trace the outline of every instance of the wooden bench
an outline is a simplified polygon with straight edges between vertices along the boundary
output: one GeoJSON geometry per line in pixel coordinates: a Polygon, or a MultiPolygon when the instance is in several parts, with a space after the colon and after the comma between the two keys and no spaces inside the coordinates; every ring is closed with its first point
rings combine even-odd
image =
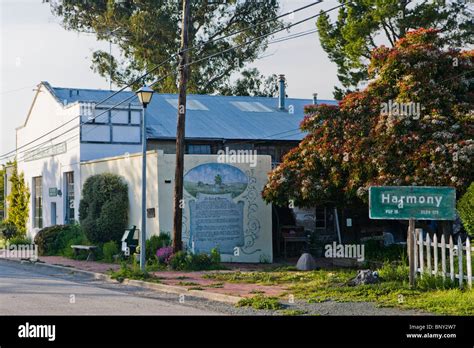
{"type": "Polygon", "coordinates": [[[88,255],[86,261],[94,260],[94,252],[96,248],[97,250],[97,246],[83,245],[71,245],[71,249],[72,248],[74,252],[74,256],[78,256],[78,255],[81,250],[85,250],[88,251],[88,255]]]}

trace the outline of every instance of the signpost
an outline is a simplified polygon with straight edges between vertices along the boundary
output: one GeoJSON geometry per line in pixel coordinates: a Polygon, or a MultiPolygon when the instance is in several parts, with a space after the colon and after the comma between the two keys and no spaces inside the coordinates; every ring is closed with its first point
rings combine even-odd
{"type": "Polygon", "coordinates": [[[369,188],[369,217],[372,219],[386,219],[409,220],[408,238],[407,239],[410,270],[409,281],[410,279],[410,286],[414,287],[415,279],[415,267],[414,256],[415,240],[414,235],[415,231],[415,220],[455,220],[455,214],[456,193],[454,188],[450,187],[389,186],[382,186],[378,187],[374,186],[369,188]]]}

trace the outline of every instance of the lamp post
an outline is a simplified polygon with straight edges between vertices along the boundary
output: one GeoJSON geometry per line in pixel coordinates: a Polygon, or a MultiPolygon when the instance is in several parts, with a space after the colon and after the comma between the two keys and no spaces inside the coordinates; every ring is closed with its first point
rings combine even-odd
{"type": "Polygon", "coordinates": [[[142,218],[140,239],[139,243],[140,249],[140,269],[145,272],[145,265],[146,261],[145,257],[146,251],[146,151],[147,147],[146,128],[146,109],[151,100],[153,95],[153,90],[149,87],[145,86],[136,91],[137,96],[143,107],[142,126],[142,218]]]}

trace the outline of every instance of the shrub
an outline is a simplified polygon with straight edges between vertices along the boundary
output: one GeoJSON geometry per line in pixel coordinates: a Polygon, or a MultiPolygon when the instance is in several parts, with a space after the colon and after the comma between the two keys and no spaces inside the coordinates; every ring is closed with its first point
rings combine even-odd
{"type": "Polygon", "coordinates": [[[8,241],[9,245],[25,245],[25,244],[29,245],[31,244],[31,240],[30,238],[26,238],[22,236],[15,236],[17,237],[13,237],[8,241]]]}
{"type": "Polygon", "coordinates": [[[158,249],[156,253],[156,257],[159,263],[169,264],[171,256],[173,255],[173,248],[170,246],[166,246],[168,247],[163,247],[158,249]]]}
{"type": "Polygon", "coordinates": [[[464,227],[467,232],[470,236],[474,236],[474,182],[470,184],[470,185],[466,192],[458,202],[457,206],[457,210],[464,227]]]}
{"type": "Polygon", "coordinates": [[[109,173],[105,173],[89,177],[84,184],[79,208],[80,222],[88,239],[94,243],[104,243],[110,241],[119,241],[126,227],[128,220],[128,190],[127,185],[120,176],[109,173]]]}
{"type": "Polygon", "coordinates": [[[170,245],[170,240],[171,242],[169,235],[165,233],[163,233],[158,236],[155,235],[146,241],[146,259],[152,259],[156,256],[158,249],[165,247],[169,245],[170,245]]]}
{"type": "Polygon", "coordinates": [[[395,281],[406,282],[409,278],[409,267],[405,265],[395,264],[388,262],[384,262],[383,266],[378,270],[380,277],[385,281],[395,281]]]}
{"type": "Polygon", "coordinates": [[[102,249],[103,251],[103,258],[105,262],[110,262],[108,263],[114,262],[114,255],[118,254],[119,250],[116,242],[114,241],[110,241],[104,244],[102,249]]]}
{"type": "Polygon", "coordinates": [[[73,251],[70,246],[76,244],[89,244],[80,226],[76,224],[72,225],[58,225],[46,227],[38,232],[34,239],[34,243],[38,245],[38,251],[39,255],[60,255],[72,257],[73,251]]]}
{"type": "Polygon", "coordinates": [[[7,222],[2,222],[0,225],[0,231],[4,237],[7,240],[14,237],[14,236],[18,235],[18,230],[15,225],[11,222],[5,221],[7,222]]]}
{"type": "Polygon", "coordinates": [[[212,248],[210,254],[211,262],[215,264],[219,264],[221,262],[221,258],[219,250],[216,248],[212,248]]]}
{"type": "Polygon", "coordinates": [[[198,254],[193,254],[180,251],[171,256],[169,260],[169,265],[173,270],[184,271],[193,271],[206,270],[217,269],[221,268],[220,263],[215,261],[218,259],[220,260],[220,255],[216,249],[214,252],[214,256],[212,257],[204,253],[198,254]]]}

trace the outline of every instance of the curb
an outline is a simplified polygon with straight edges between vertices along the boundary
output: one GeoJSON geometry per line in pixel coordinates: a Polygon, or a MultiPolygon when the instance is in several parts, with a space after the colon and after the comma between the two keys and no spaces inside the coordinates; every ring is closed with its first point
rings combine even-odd
{"type": "Polygon", "coordinates": [[[213,301],[235,304],[241,300],[241,298],[236,296],[197,290],[189,290],[182,287],[149,282],[138,280],[128,279],[126,278],[121,282],[111,278],[111,276],[102,273],[98,273],[89,271],[81,270],[75,268],[56,265],[39,262],[33,262],[24,260],[0,259],[0,261],[4,260],[10,262],[34,267],[54,269],[65,271],[72,274],[77,273],[86,275],[98,280],[106,281],[110,283],[134,286],[171,294],[186,295],[198,298],[201,298],[213,301]]]}

